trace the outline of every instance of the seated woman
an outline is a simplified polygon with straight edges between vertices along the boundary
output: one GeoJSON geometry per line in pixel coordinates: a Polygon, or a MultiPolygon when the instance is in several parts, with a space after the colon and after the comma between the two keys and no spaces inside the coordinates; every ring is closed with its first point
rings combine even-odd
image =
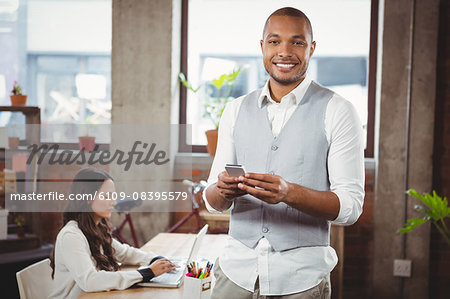
{"type": "Polygon", "coordinates": [[[95,196],[94,200],[71,200],[63,216],[64,227],[58,233],[54,250],[51,260],[51,265],[53,269],[54,289],[49,298],[76,298],[83,292],[105,291],[115,289],[123,290],[139,282],[146,282],[159,275],[174,270],[176,266],[168,260],[153,253],[140,250],[121,243],[112,238],[108,220],[115,204],[115,200],[104,200],[115,191],[114,183],[111,176],[103,171],[91,168],[81,170],[75,177],[71,189],[73,196],[95,196]],[[137,270],[119,271],[119,262],[126,264],[139,264],[149,265],[149,267],[137,270]]]}

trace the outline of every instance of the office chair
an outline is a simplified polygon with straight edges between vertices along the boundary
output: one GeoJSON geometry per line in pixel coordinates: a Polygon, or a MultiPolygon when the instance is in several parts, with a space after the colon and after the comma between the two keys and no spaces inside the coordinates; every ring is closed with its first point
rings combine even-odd
{"type": "Polygon", "coordinates": [[[31,265],[20,271],[16,273],[17,282],[21,299],[47,299],[49,296],[52,289],[53,281],[51,277],[52,269],[50,266],[50,260],[48,258],[31,265]]]}

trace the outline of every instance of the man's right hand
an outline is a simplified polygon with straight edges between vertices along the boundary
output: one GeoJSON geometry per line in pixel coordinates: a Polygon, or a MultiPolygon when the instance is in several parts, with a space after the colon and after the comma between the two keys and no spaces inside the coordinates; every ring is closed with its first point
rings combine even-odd
{"type": "Polygon", "coordinates": [[[210,186],[205,190],[206,194],[206,198],[209,203],[215,210],[220,211],[224,211],[230,208],[235,198],[244,195],[248,193],[238,188],[239,181],[237,177],[230,177],[225,170],[218,175],[218,182],[210,186]]]}
{"type": "Polygon", "coordinates": [[[216,187],[219,194],[222,198],[228,201],[232,201],[237,197],[247,194],[248,193],[242,190],[243,189],[238,188],[239,181],[238,177],[233,177],[228,175],[226,171],[222,171],[218,176],[218,182],[216,183],[216,187]]]}

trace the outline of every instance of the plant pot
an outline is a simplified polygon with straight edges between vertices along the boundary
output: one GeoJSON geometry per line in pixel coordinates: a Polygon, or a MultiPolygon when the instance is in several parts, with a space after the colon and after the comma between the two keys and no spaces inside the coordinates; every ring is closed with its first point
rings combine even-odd
{"type": "Polygon", "coordinates": [[[25,227],[17,227],[16,232],[17,232],[17,236],[20,238],[26,237],[25,236],[25,227]]]}
{"type": "Polygon", "coordinates": [[[27,95],[10,95],[11,103],[12,106],[25,106],[26,104],[27,99],[27,95]]]}
{"type": "Polygon", "coordinates": [[[9,149],[17,149],[19,145],[19,137],[8,137],[8,145],[9,149]]]}
{"type": "Polygon", "coordinates": [[[210,155],[214,156],[216,152],[218,136],[218,131],[216,128],[215,130],[211,130],[205,131],[205,133],[207,140],[208,144],[207,145],[207,150],[210,155]]]}
{"type": "Polygon", "coordinates": [[[82,152],[83,151],[89,152],[94,150],[95,146],[95,137],[93,136],[80,136],[78,137],[79,141],[79,148],[82,152]]]}

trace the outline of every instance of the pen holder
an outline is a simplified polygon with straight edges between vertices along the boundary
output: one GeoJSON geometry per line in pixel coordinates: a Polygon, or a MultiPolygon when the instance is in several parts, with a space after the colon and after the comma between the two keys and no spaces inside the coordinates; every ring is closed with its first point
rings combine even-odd
{"type": "Polygon", "coordinates": [[[201,279],[199,279],[191,277],[185,277],[184,284],[184,288],[183,299],[210,299],[211,294],[211,290],[212,284],[211,277],[212,276],[201,279]]]}

